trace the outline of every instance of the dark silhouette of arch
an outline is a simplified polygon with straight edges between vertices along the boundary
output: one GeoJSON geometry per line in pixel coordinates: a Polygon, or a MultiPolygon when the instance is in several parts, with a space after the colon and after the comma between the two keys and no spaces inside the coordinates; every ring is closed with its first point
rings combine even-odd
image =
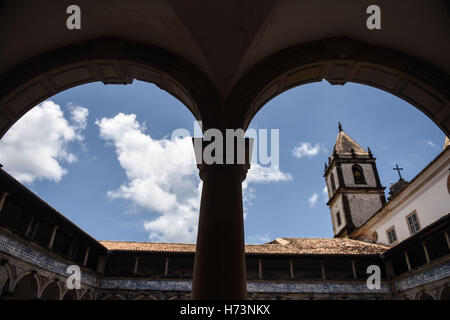
{"type": "Polygon", "coordinates": [[[448,135],[450,134],[450,118],[447,114],[447,109],[450,102],[450,79],[448,75],[439,69],[406,53],[383,47],[377,47],[349,38],[332,38],[304,44],[285,49],[268,57],[256,65],[239,79],[232,88],[226,102],[233,114],[233,127],[241,127],[246,129],[257,112],[270,100],[287,90],[300,85],[326,80],[332,85],[343,85],[348,82],[354,82],[374,87],[390,93],[408,102],[420,110],[448,135]]]}
{"type": "Polygon", "coordinates": [[[419,295],[419,299],[417,300],[434,300],[434,298],[429,294],[425,292],[424,292],[419,295]]]}
{"type": "Polygon", "coordinates": [[[12,294],[4,298],[7,300],[32,300],[37,299],[38,289],[38,283],[36,278],[34,274],[28,274],[19,280],[13,290],[12,294]]]}
{"type": "Polygon", "coordinates": [[[450,300],[450,287],[446,287],[443,289],[442,290],[440,294],[440,300],[450,300]]]}
{"type": "Polygon", "coordinates": [[[41,295],[40,299],[43,300],[59,300],[60,298],[60,288],[57,283],[58,282],[52,282],[51,284],[47,285],[41,295]]]}
{"type": "Polygon", "coordinates": [[[73,87],[92,82],[100,81],[106,84],[130,84],[135,79],[155,84],[181,101],[191,112],[197,120],[203,120],[203,128],[213,127],[213,119],[218,120],[214,112],[220,101],[218,92],[207,76],[186,60],[164,49],[142,44],[132,43],[116,38],[100,38],[91,41],[57,49],[38,56],[9,71],[0,78],[0,139],[9,128],[29,110],[45,100],[58,93],[73,87]],[[7,109],[8,117],[3,118],[7,109]],[[201,109],[205,111],[204,115],[201,109]]]}
{"type": "Polygon", "coordinates": [[[63,298],[63,300],[77,300],[77,294],[75,289],[71,289],[73,290],[67,290],[63,298]]]}

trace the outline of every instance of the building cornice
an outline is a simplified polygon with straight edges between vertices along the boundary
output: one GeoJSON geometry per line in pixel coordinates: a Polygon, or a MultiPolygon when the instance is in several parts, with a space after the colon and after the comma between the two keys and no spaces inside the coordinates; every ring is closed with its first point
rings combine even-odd
{"type": "Polygon", "coordinates": [[[409,182],[407,186],[377,211],[365,222],[350,235],[353,236],[357,236],[365,230],[368,230],[382,219],[388,214],[400,206],[417,193],[423,186],[440,173],[443,168],[450,164],[450,157],[445,160],[444,157],[450,153],[450,146],[448,146],[420,172],[409,182]],[[438,164],[441,160],[445,161],[432,171],[428,176],[424,177],[433,167],[433,166],[438,164]],[[423,178],[423,180],[419,179],[423,178]]]}
{"type": "Polygon", "coordinates": [[[385,187],[377,188],[379,187],[346,187],[340,186],[326,204],[330,206],[334,204],[338,196],[345,193],[348,194],[355,194],[360,193],[369,194],[380,194],[384,195],[384,193],[385,187]]]}

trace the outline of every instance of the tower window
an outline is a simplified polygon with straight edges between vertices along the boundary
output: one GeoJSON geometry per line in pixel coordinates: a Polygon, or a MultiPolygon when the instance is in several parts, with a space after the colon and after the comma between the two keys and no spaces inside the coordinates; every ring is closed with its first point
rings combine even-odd
{"type": "Polygon", "coordinates": [[[331,171],[330,180],[331,184],[333,193],[335,192],[336,188],[334,177],[333,173],[331,171]]]}
{"type": "Polygon", "coordinates": [[[387,230],[386,233],[388,238],[389,244],[393,244],[397,242],[397,237],[396,232],[394,226],[393,226],[387,230]]]}
{"type": "Polygon", "coordinates": [[[337,221],[337,225],[340,226],[341,224],[341,219],[340,212],[337,212],[336,217],[337,221]]]}
{"type": "Polygon", "coordinates": [[[352,170],[355,184],[366,184],[362,167],[357,164],[355,164],[352,166],[352,170]]]}
{"type": "Polygon", "coordinates": [[[420,229],[420,225],[418,217],[416,212],[414,210],[414,212],[410,214],[406,217],[409,229],[411,235],[413,235],[419,231],[420,229]]]}

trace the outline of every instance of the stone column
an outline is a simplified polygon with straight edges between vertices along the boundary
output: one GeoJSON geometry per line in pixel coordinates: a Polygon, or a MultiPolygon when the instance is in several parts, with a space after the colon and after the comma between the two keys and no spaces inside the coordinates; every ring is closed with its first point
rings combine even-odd
{"type": "Polygon", "coordinates": [[[409,271],[411,271],[411,266],[409,258],[407,251],[404,251],[404,255],[408,270],[409,271]]]}
{"type": "Polygon", "coordinates": [[[294,271],[293,259],[291,259],[293,258],[289,259],[290,273],[290,279],[294,279],[295,276],[294,271]]]}
{"type": "Polygon", "coordinates": [[[133,272],[134,275],[138,274],[139,261],[139,257],[136,257],[135,260],[133,272]]]}
{"type": "Polygon", "coordinates": [[[351,262],[352,268],[353,278],[356,279],[358,278],[357,275],[356,267],[355,262],[353,259],[351,262]]]}
{"type": "Polygon", "coordinates": [[[420,243],[422,244],[423,248],[427,263],[430,263],[430,258],[428,250],[426,246],[426,243],[424,242],[420,243]]]}
{"type": "Polygon", "coordinates": [[[50,249],[54,248],[53,247],[54,242],[56,234],[56,233],[59,227],[58,226],[54,226],[53,229],[49,242],[48,247],[50,249]]]}
{"type": "Polygon", "coordinates": [[[263,278],[262,265],[262,259],[258,259],[258,278],[261,279],[263,278]]]}
{"type": "MultiPolygon", "coordinates": [[[[194,267],[192,289],[192,299],[223,299],[238,300],[247,298],[244,232],[242,196],[242,183],[250,166],[250,152],[252,143],[251,139],[245,139],[245,163],[239,164],[235,161],[232,165],[225,162],[208,164],[199,162],[199,156],[203,156],[204,143],[197,144],[194,138],[194,145],[200,176],[203,182],[194,267]]],[[[224,147],[223,159],[227,158],[224,147]]]]}
{"type": "Polygon", "coordinates": [[[323,261],[321,261],[321,269],[322,279],[325,280],[326,280],[326,275],[325,266],[325,262],[323,261]]]}
{"type": "Polygon", "coordinates": [[[450,239],[448,234],[445,230],[444,232],[444,236],[445,236],[448,248],[450,251],[450,239]]]}
{"type": "Polygon", "coordinates": [[[6,192],[2,192],[0,198],[0,214],[2,210],[5,202],[6,201],[6,197],[10,194],[6,192]]]}
{"type": "Polygon", "coordinates": [[[83,266],[86,266],[88,261],[90,251],[90,247],[87,247],[85,253],[83,261],[83,266]]]}
{"type": "Polygon", "coordinates": [[[103,274],[105,270],[106,262],[106,257],[104,256],[99,256],[97,264],[97,268],[96,269],[97,273],[103,274]]]}
{"type": "Polygon", "coordinates": [[[164,271],[164,276],[167,276],[168,275],[169,267],[169,257],[167,257],[165,258],[164,271]]]}

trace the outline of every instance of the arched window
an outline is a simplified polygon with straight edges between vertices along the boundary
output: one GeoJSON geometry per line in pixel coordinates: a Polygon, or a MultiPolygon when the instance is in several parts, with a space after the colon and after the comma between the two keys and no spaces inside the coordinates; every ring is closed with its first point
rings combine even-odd
{"type": "Polygon", "coordinates": [[[337,212],[336,217],[337,221],[337,225],[340,226],[342,222],[341,223],[341,219],[340,212],[337,212]]]}
{"type": "Polygon", "coordinates": [[[362,167],[357,164],[355,164],[352,166],[352,170],[355,184],[366,184],[362,167]]]}

